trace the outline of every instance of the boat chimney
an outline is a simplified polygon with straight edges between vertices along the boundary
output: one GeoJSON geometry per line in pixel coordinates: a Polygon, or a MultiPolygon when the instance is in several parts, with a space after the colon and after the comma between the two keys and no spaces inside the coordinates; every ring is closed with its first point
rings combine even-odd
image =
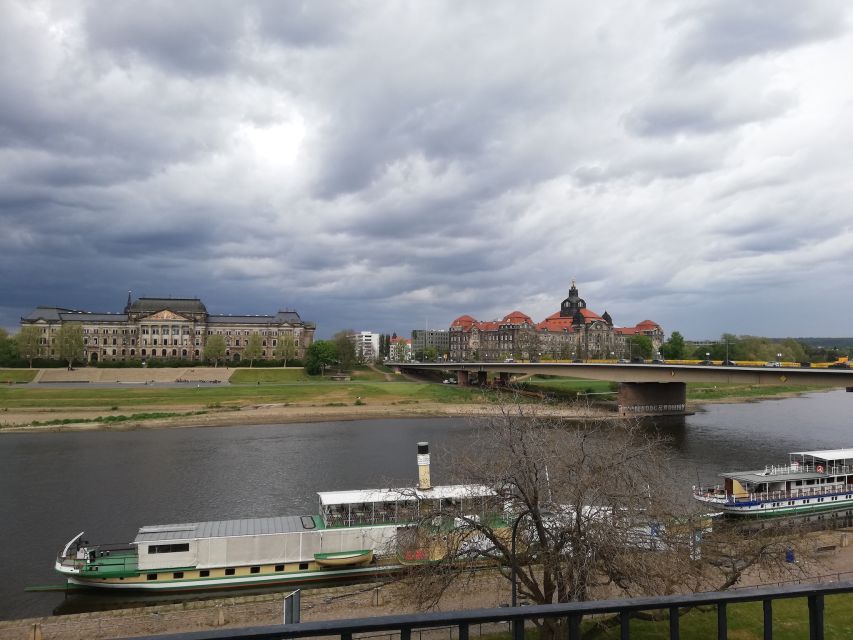
{"type": "Polygon", "coordinates": [[[418,450],[417,456],[418,474],[418,490],[426,490],[431,489],[430,474],[430,467],[429,442],[420,442],[417,444],[418,450]]]}

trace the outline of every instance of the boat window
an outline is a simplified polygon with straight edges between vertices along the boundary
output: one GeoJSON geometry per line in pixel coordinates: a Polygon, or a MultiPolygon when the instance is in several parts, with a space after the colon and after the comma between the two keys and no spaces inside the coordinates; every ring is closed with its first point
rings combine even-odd
{"type": "Polygon", "coordinates": [[[185,552],[189,551],[189,543],[180,543],[178,544],[172,544],[150,545],[148,547],[148,553],[151,554],[185,552]]]}
{"type": "Polygon", "coordinates": [[[307,561],[306,563],[300,563],[299,566],[299,570],[307,570],[309,565],[308,565],[307,561]]]}
{"type": "Polygon", "coordinates": [[[250,573],[255,574],[260,573],[260,566],[254,566],[250,567],[250,573]]]}
{"type": "Polygon", "coordinates": [[[174,572],[173,575],[173,579],[182,579],[184,576],[184,572],[174,572]]]}
{"type": "Polygon", "coordinates": [[[209,577],[210,573],[210,571],[205,569],[206,570],[200,570],[199,573],[199,577],[209,577]]]}
{"type": "Polygon", "coordinates": [[[230,568],[230,567],[225,569],[225,575],[229,576],[234,575],[235,575],[235,568],[230,568]]]}
{"type": "Polygon", "coordinates": [[[275,565],[274,571],[275,570],[276,572],[280,572],[284,571],[284,565],[282,564],[278,564],[280,565],[275,565]]]}
{"type": "Polygon", "coordinates": [[[146,579],[150,581],[155,580],[157,580],[158,574],[154,573],[150,573],[146,575],[146,579]]]}

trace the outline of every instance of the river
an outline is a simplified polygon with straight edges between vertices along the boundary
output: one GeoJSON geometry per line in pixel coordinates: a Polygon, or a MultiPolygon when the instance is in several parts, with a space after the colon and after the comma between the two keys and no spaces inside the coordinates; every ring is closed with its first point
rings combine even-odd
{"type": "MultiPolygon", "coordinates": [[[[441,452],[463,444],[475,427],[462,419],[439,418],[353,421],[301,424],[108,432],[104,431],[0,435],[0,543],[3,577],[0,583],[0,620],[72,611],[65,603],[63,592],[25,593],[26,586],[62,583],[52,569],[53,559],[65,542],[83,529],[92,542],[128,542],[143,525],[317,512],[316,491],[407,485],[416,483],[415,442],[425,440],[432,444],[432,479],[437,485],[448,475],[441,452]]],[[[693,483],[714,481],[718,471],[756,468],[786,460],[789,451],[853,446],[853,395],[840,390],[784,399],[736,404],[715,404],[683,421],[657,425],[670,439],[673,461],[688,493],[693,483]]],[[[98,596],[108,606],[110,596],[98,596]]]]}

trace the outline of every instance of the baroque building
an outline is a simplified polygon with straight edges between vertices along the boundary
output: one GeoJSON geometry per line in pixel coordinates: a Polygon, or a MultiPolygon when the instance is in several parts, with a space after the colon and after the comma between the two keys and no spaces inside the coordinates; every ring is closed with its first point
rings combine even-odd
{"type": "Polygon", "coordinates": [[[302,320],[296,311],[279,311],[274,315],[211,315],[199,298],[139,298],[133,301],[129,291],[126,305],[122,313],[98,313],[54,307],[39,306],[21,320],[21,327],[35,327],[41,331],[42,357],[56,358],[55,333],[63,324],[78,323],[82,326],[85,362],[163,359],[203,361],[207,339],[214,334],[222,336],[226,346],[225,360],[239,362],[252,334],[257,334],[261,339],[262,358],[272,359],[280,340],[291,339],[295,346],[295,357],[302,358],[313,340],[316,325],[302,320]]]}
{"type": "Polygon", "coordinates": [[[450,358],[454,361],[476,360],[485,361],[498,361],[509,358],[535,359],[541,357],[553,359],[602,359],[630,357],[629,337],[641,335],[648,337],[652,342],[653,351],[657,352],[664,340],[663,330],[656,322],[645,320],[632,327],[616,327],[606,310],[601,316],[587,308],[586,301],[580,297],[573,280],[568,297],[563,300],[559,310],[538,323],[520,311],[514,311],[499,320],[482,322],[464,314],[452,322],[450,329],[450,358]]]}

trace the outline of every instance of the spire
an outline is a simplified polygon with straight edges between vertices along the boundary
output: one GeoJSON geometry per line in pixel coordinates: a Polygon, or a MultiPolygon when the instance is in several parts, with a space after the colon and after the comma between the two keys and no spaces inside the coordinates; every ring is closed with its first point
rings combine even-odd
{"type": "Polygon", "coordinates": [[[131,296],[132,294],[132,290],[128,290],[127,302],[126,305],[125,309],[125,313],[128,313],[130,309],[132,302],[131,296]]]}

